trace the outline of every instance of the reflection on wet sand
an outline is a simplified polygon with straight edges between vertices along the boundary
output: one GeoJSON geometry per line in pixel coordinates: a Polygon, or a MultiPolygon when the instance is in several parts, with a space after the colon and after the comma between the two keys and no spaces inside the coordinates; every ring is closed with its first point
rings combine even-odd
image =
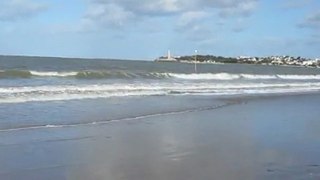
{"type": "MultiPolygon", "coordinates": [[[[0,179],[53,179],[75,179],[150,180],[174,179],[179,180],[212,179],[320,179],[320,161],[319,152],[320,146],[319,133],[309,132],[320,124],[315,120],[320,114],[315,107],[320,99],[320,95],[302,95],[272,98],[247,98],[247,102],[216,109],[142,118],[134,121],[120,121],[97,125],[60,128],[52,128],[14,132],[2,132],[1,136],[7,140],[1,140],[0,149],[0,179]],[[309,102],[301,104],[297,102],[309,102]]],[[[213,99],[207,101],[219,101],[213,99]]]]}

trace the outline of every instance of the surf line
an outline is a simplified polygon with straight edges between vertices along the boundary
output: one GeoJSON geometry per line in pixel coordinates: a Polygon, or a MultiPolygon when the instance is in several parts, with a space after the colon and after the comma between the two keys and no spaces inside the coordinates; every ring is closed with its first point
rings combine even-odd
{"type": "Polygon", "coordinates": [[[219,109],[230,106],[243,103],[245,103],[241,101],[236,101],[232,102],[229,102],[224,104],[213,106],[209,106],[196,108],[192,108],[183,110],[176,111],[172,111],[160,113],[149,114],[138,116],[128,117],[116,119],[112,119],[93,122],[83,123],[64,124],[52,125],[40,125],[25,127],[16,128],[4,129],[0,129],[0,133],[16,131],[29,130],[43,129],[52,128],[65,128],[69,127],[86,126],[91,125],[89,126],[95,125],[99,125],[117,122],[131,121],[144,119],[154,117],[166,116],[183,114],[195,112],[209,111],[212,110],[219,109]]]}

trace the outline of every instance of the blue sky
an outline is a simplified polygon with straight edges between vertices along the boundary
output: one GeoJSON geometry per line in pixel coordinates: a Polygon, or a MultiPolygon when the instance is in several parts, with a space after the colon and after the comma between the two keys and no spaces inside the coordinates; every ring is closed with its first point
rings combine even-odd
{"type": "Polygon", "coordinates": [[[136,59],[152,59],[165,54],[169,48],[176,55],[192,54],[196,48],[200,54],[209,54],[225,56],[254,56],[287,55],[308,57],[313,58],[320,57],[320,1],[316,0],[138,0],[26,0],[6,0],[0,2],[0,54],[13,55],[27,55],[73,57],[113,58],[136,59]]]}

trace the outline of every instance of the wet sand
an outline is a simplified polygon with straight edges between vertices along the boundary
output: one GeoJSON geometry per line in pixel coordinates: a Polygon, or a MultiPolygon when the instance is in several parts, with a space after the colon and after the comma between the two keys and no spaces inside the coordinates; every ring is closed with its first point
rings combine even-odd
{"type": "Polygon", "coordinates": [[[106,104],[106,109],[92,112],[91,115],[105,117],[95,123],[86,123],[91,121],[72,122],[67,125],[59,127],[48,127],[4,130],[0,132],[0,180],[26,180],[49,179],[84,180],[90,179],[97,180],[168,180],[249,179],[320,179],[320,113],[319,109],[320,95],[316,94],[302,95],[224,98],[185,96],[183,101],[176,101],[159,97],[152,99],[153,104],[148,104],[147,100],[134,102],[122,101],[106,104]],[[137,103],[134,108],[131,103],[137,103]]]}

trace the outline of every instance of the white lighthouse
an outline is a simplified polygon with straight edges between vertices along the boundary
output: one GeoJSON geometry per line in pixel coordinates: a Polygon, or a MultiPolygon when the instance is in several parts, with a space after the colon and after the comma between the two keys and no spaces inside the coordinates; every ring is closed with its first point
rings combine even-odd
{"type": "Polygon", "coordinates": [[[171,58],[171,54],[170,50],[168,50],[167,59],[170,60],[171,58]]]}
{"type": "Polygon", "coordinates": [[[172,57],[170,49],[169,51],[168,49],[167,56],[161,57],[157,59],[156,60],[156,61],[165,62],[176,62],[177,60],[173,57],[172,57]]]}

